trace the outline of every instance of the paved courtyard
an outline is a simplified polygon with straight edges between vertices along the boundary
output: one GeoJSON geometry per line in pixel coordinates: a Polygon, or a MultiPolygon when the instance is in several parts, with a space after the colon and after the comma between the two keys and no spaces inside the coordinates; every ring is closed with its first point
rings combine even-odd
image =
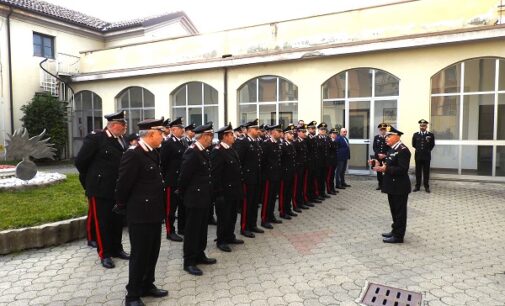
{"type": "MultiPolygon", "coordinates": [[[[376,180],[364,177],[350,177],[349,182],[352,186],[290,221],[286,221],[254,239],[245,238],[246,244],[233,247],[233,253],[223,253],[214,246],[215,227],[210,225],[207,255],[217,258],[218,264],[211,266],[202,266],[205,275],[198,278],[182,271],[182,244],[163,240],[156,273],[158,286],[169,290],[169,296],[163,299],[143,298],[149,305],[355,305],[365,282],[369,281],[422,292],[427,305],[505,305],[505,185],[459,182],[433,181],[431,195],[422,191],[410,195],[408,227],[404,245],[383,244],[380,233],[390,229],[390,218],[386,196],[375,190],[376,180]]],[[[85,241],[81,240],[48,249],[32,250],[0,257],[0,305],[122,305],[129,269],[126,261],[116,260],[116,269],[105,270],[99,264],[95,250],[87,247],[85,241]]],[[[125,249],[129,249],[128,240],[125,232],[125,249]]]]}

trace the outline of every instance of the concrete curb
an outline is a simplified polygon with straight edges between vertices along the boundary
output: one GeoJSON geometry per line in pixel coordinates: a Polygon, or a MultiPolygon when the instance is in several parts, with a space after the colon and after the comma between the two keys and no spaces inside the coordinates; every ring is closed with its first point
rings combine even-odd
{"type": "Polygon", "coordinates": [[[27,249],[36,248],[40,248],[62,244],[74,240],[84,238],[86,235],[86,216],[83,217],[55,222],[27,228],[0,231],[0,255],[3,255],[27,249]]]}

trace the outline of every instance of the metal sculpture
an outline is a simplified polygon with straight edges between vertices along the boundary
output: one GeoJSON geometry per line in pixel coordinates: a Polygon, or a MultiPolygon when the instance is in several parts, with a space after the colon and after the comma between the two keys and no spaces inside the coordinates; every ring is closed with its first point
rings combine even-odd
{"type": "Polygon", "coordinates": [[[19,128],[11,135],[7,133],[6,146],[6,158],[12,160],[22,160],[16,167],[16,177],[26,181],[31,180],[37,174],[37,167],[35,163],[30,160],[30,156],[37,159],[46,158],[54,159],[56,151],[52,144],[48,142],[51,138],[42,139],[46,132],[46,129],[39,135],[29,138],[28,131],[24,128],[19,128]]]}

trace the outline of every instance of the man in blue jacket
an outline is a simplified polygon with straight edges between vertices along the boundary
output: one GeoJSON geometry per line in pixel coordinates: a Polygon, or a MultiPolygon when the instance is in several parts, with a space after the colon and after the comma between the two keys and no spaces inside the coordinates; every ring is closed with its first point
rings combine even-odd
{"type": "Polygon", "coordinates": [[[347,136],[347,130],[344,128],[340,128],[340,135],[336,138],[337,146],[337,167],[335,175],[336,188],[341,189],[345,189],[345,187],[352,187],[345,182],[345,172],[347,168],[347,164],[350,157],[350,150],[349,141],[346,136],[347,136]]]}

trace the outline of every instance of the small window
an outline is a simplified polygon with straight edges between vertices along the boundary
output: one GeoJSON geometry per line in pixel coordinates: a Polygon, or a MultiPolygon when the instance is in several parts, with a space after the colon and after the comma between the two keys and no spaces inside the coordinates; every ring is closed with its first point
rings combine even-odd
{"type": "Polygon", "coordinates": [[[34,56],[39,56],[41,57],[54,59],[54,37],[49,36],[42,34],[33,32],[33,40],[34,56]]]}

